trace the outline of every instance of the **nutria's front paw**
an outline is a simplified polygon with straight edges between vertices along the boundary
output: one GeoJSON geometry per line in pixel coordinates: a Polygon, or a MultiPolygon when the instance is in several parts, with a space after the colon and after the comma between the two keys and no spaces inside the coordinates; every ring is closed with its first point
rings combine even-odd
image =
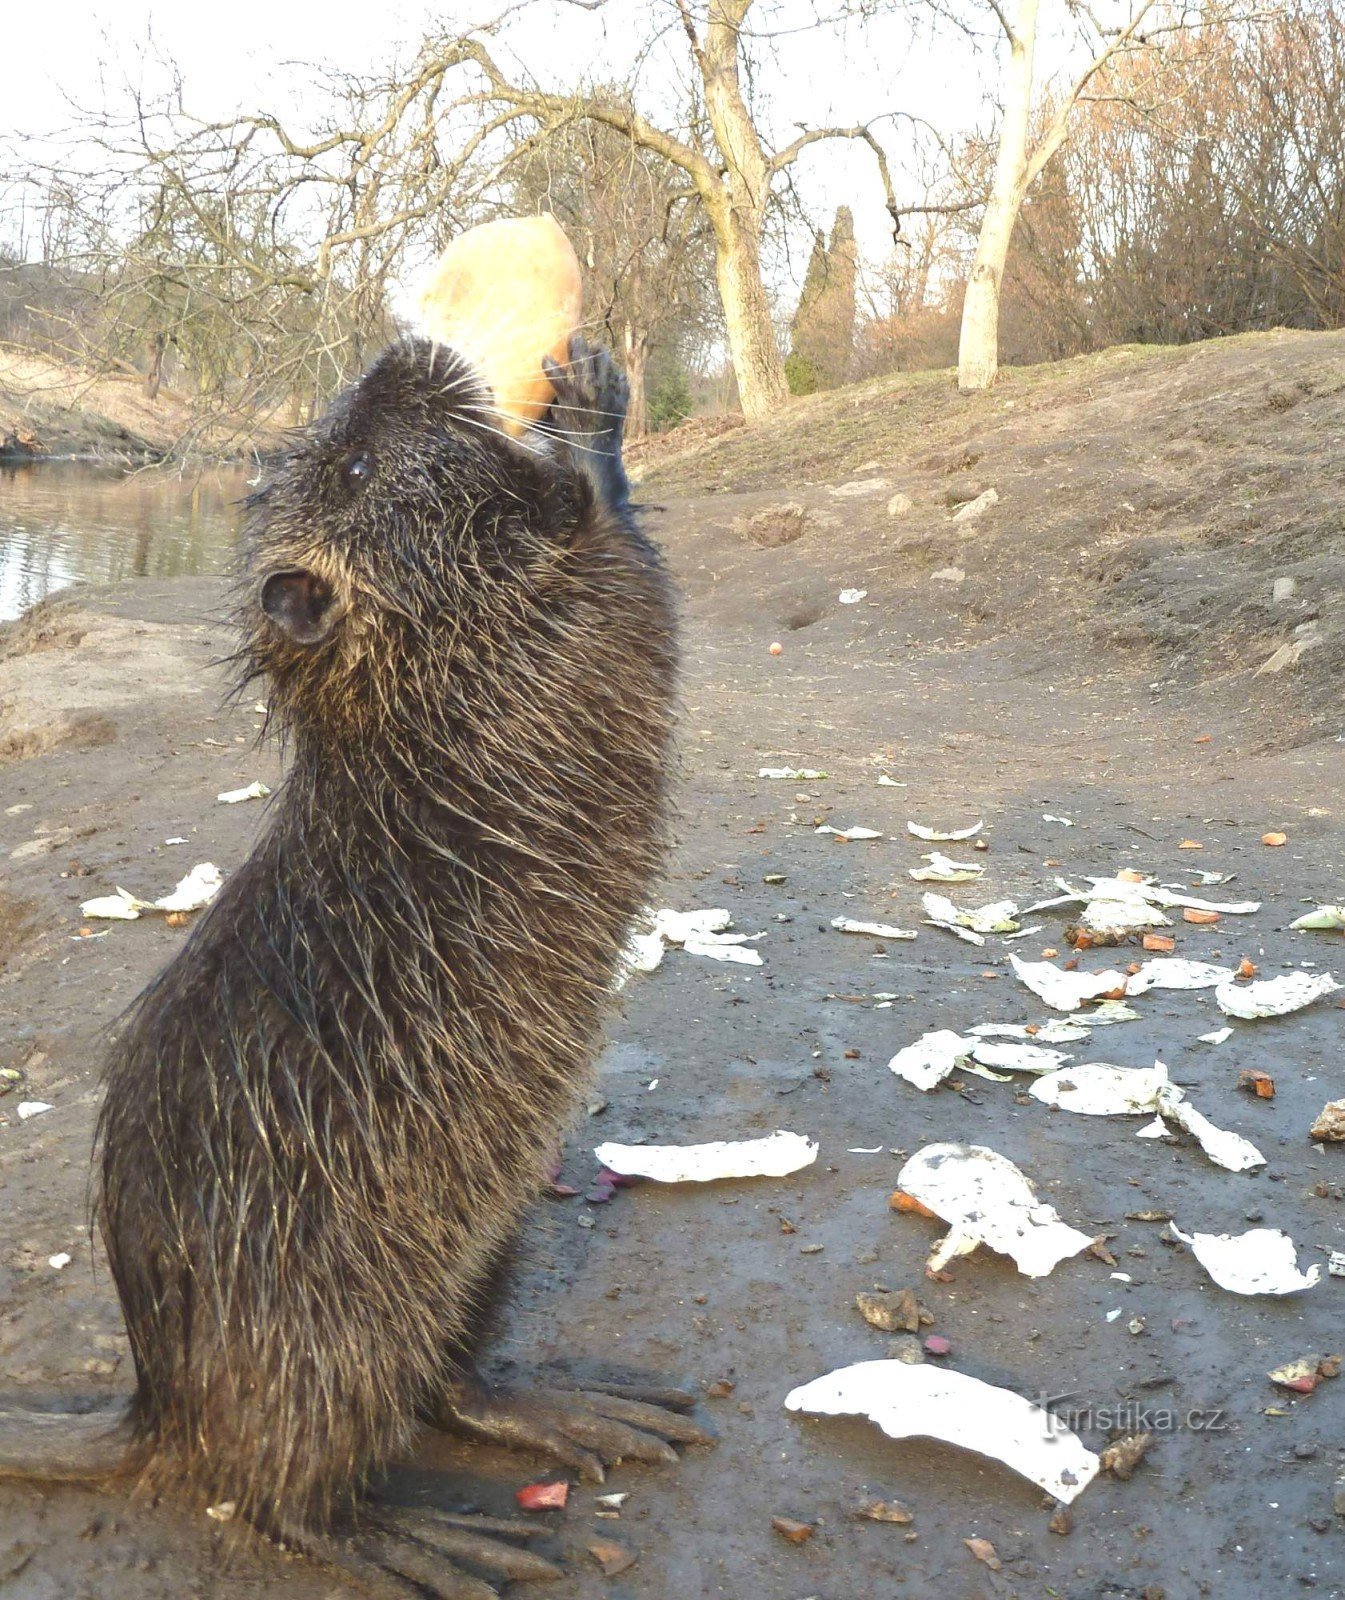
{"type": "Polygon", "coordinates": [[[630,493],[620,455],[629,398],[628,382],[608,352],[575,335],[570,344],[570,359],[564,366],[547,357],[543,367],[556,392],[547,419],[546,431],[570,448],[576,467],[593,478],[609,503],[622,506],[630,493]]]}

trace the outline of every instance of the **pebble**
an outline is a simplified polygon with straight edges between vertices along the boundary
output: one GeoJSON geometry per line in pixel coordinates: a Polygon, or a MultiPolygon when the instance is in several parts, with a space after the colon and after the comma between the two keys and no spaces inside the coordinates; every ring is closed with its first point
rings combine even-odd
{"type": "Polygon", "coordinates": [[[907,515],[913,508],[913,502],[910,496],[899,491],[891,497],[887,505],[887,513],[889,517],[899,517],[907,515]]]}

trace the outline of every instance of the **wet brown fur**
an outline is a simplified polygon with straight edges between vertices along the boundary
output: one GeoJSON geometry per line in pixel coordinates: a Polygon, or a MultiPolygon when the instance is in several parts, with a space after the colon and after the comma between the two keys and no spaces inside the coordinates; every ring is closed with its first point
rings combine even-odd
{"type": "Polygon", "coordinates": [[[406,1450],[471,1332],[492,1269],[541,1185],[589,1075],[624,937],[660,863],[675,661],[674,625],[666,577],[624,503],[624,480],[595,420],[596,445],[507,441],[489,426],[488,398],[452,353],[411,342],[388,351],[284,461],[251,503],[241,613],[244,678],[267,677],[271,711],[292,746],[292,765],[256,851],[235,871],[178,956],[140,998],[112,1053],[100,1126],[100,1220],[138,1372],[131,1454],[154,1488],[184,1481],[204,1502],[230,1500],[263,1531],[328,1526],[387,1461],[406,1450]],[[314,574],[323,637],[299,644],[261,606],[268,577],[314,574]]]}

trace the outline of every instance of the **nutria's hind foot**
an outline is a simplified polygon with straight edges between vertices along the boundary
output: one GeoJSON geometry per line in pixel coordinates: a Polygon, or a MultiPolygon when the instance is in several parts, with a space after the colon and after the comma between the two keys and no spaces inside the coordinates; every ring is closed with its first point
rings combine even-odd
{"type": "Polygon", "coordinates": [[[677,1390],[644,1391],[629,1386],[599,1385],[576,1391],[540,1387],[521,1392],[493,1391],[467,1381],[446,1388],[429,1420],[437,1428],[479,1440],[547,1454],[591,1481],[604,1482],[606,1469],[625,1459],[653,1463],[675,1463],[678,1458],[672,1443],[713,1445],[714,1437],[681,1412],[694,1404],[694,1397],[677,1390]]]}
{"type": "Polygon", "coordinates": [[[497,1582],[556,1579],[562,1575],[559,1566],[507,1540],[534,1537],[549,1530],[511,1519],[441,1512],[425,1508],[376,1507],[366,1518],[366,1529],[354,1537],[336,1537],[293,1528],[282,1533],[278,1541],[288,1549],[338,1572],[374,1600],[485,1600],[498,1600],[497,1582]]]}

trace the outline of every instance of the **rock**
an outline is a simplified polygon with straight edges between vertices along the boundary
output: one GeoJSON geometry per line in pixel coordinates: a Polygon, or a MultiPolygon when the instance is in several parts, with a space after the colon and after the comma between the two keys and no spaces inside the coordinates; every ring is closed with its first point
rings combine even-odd
{"type": "Polygon", "coordinates": [[[982,478],[961,476],[953,479],[945,491],[944,497],[945,503],[951,510],[964,504],[974,501],[988,491],[991,485],[982,478]]]}
{"type": "Polygon", "coordinates": [[[1276,674],[1296,665],[1300,658],[1310,650],[1322,646],[1325,642],[1317,622],[1313,621],[1295,628],[1295,638],[1281,646],[1256,669],[1255,676],[1276,674]]]}
{"type": "Polygon", "coordinates": [[[771,1521],[772,1528],[790,1543],[802,1544],[812,1537],[814,1530],[812,1525],[795,1519],[782,1516],[772,1516],[771,1521]]]}
{"type": "Polygon", "coordinates": [[[1345,1517],[1345,1478],[1336,1482],[1333,1492],[1333,1511],[1336,1516],[1345,1517]]]}
{"type": "Polygon", "coordinates": [[[889,499],[887,506],[887,513],[889,517],[897,518],[907,515],[913,508],[913,502],[910,496],[902,492],[898,492],[889,499]]]}
{"type": "Polygon", "coordinates": [[[637,1557],[635,1553],[617,1542],[605,1539],[594,1539],[587,1546],[588,1552],[598,1564],[606,1577],[613,1577],[627,1570],[636,1563],[637,1557]]]}
{"type": "Polygon", "coordinates": [[[914,1293],[910,1288],[897,1291],[880,1290],[856,1294],[856,1308],[870,1325],[883,1331],[916,1333],[921,1326],[920,1305],[914,1293]]]}
{"type": "Polygon", "coordinates": [[[1070,1534],[1073,1529],[1073,1518],[1068,1506],[1058,1505],[1053,1513],[1048,1524],[1049,1531],[1062,1536],[1070,1534]]]}
{"type": "Polygon", "coordinates": [[[951,566],[934,571],[931,575],[931,581],[955,584],[960,584],[965,581],[966,575],[965,571],[959,567],[951,566]]]}
{"type": "Polygon", "coordinates": [[[962,505],[955,511],[952,521],[957,522],[969,521],[979,518],[999,502],[999,495],[993,487],[962,505]]]}
{"type": "Polygon", "coordinates": [[[924,1350],[928,1355],[942,1357],[950,1355],[952,1349],[951,1342],[947,1337],[940,1335],[930,1335],[924,1339],[924,1350]]]}
{"type": "Polygon", "coordinates": [[[830,486],[829,493],[835,498],[858,498],[870,496],[885,492],[890,488],[890,482],[887,478],[876,477],[864,479],[856,479],[843,484],[830,486]]]}
{"type": "Polygon", "coordinates": [[[891,1500],[876,1500],[865,1503],[856,1510],[855,1516],[882,1522],[898,1524],[908,1524],[913,1521],[913,1514],[901,1501],[891,1500]]]}
{"type": "Polygon", "coordinates": [[[1147,1454],[1153,1442],[1153,1434],[1143,1433],[1122,1438],[1107,1446],[1100,1454],[1101,1468],[1123,1481],[1129,1480],[1135,1468],[1147,1454]]]}
{"type": "Polygon", "coordinates": [[[925,1359],[923,1347],[919,1339],[913,1335],[907,1335],[890,1343],[887,1350],[887,1358],[907,1364],[921,1364],[925,1359]]]}
{"type": "Polygon", "coordinates": [[[1318,1140],[1336,1142],[1345,1140],[1345,1099],[1339,1099],[1327,1103],[1312,1125],[1310,1130],[1311,1138],[1318,1140]]]}
{"type": "Polygon", "coordinates": [[[979,1537],[974,1538],[964,1538],[963,1543],[972,1555],[978,1560],[994,1571],[1001,1570],[1003,1564],[990,1540],[979,1537]]]}
{"type": "Polygon", "coordinates": [[[802,504],[795,502],[784,502],[764,507],[755,512],[737,517],[732,524],[732,530],[759,548],[776,548],[791,544],[799,539],[809,530],[808,513],[802,504]]]}
{"type": "Polygon", "coordinates": [[[1275,603],[1281,603],[1286,602],[1294,597],[1297,591],[1297,581],[1294,577],[1285,576],[1274,579],[1272,594],[1272,598],[1275,603]]]}

